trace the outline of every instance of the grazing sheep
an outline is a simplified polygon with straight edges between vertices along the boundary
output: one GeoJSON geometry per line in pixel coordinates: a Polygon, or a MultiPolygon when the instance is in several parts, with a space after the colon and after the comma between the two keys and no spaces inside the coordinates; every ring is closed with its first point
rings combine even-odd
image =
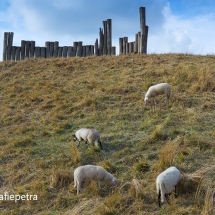
{"type": "Polygon", "coordinates": [[[104,181],[111,182],[114,184],[115,184],[117,180],[116,179],[113,175],[106,171],[103,167],[99,166],[89,165],[84,165],[86,166],[81,166],[75,169],[74,174],[74,187],[78,186],[77,187],[77,196],[81,190],[81,184],[83,181],[92,180],[97,180],[99,188],[100,188],[100,181],[104,181]]]}
{"type": "Polygon", "coordinates": [[[176,167],[172,166],[167,169],[160,174],[158,176],[156,180],[156,186],[158,198],[159,207],[161,207],[161,201],[163,204],[164,200],[164,196],[165,196],[167,201],[170,194],[174,188],[175,186],[175,197],[177,197],[176,192],[176,188],[182,177],[181,176],[180,172],[176,167]]]}
{"type": "Polygon", "coordinates": [[[150,87],[149,88],[145,95],[145,99],[144,100],[147,105],[149,100],[152,97],[154,97],[154,104],[156,105],[157,103],[156,96],[163,94],[167,95],[166,96],[165,103],[167,103],[170,97],[170,93],[171,89],[170,85],[167,83],[161,83],[150,87]]]}
{"type": "Polygon", "coordinates": [[[78,148],[80,144],[80,141],[85,140],[87,145],[87,141],[88,142],[92,144],[95,143],[96,146],[100,145],[100,148],[103,150],[102,144],[100,140],[100,135],[98,131],[94,129],[80,128],[82,129],[77,130],[75,134],[73,135],[74,139],[74,141],[78,140],[78,148]]]}

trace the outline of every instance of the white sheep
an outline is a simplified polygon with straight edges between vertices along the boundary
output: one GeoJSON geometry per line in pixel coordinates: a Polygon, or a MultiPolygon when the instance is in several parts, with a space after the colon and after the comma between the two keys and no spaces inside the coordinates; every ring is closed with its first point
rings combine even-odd
{"type": "Polygon", "coordinates": [[[84,142],[85,140],[87,145],[87,141],[88,142],[92,144],[95,143],[96,146],[99,146],[100,144],[100,148],[103,149],[102,144],[100,139],[100,135],[98,131],[94,129],[80,128],[82,129],[77,130],[73,136],[74,137],[74,141],[78,140],[78,146],[80,145],[80,141],[84,140],[84,142]]]}
{"type": "Polygon", "coordinates": [[[74,174],[74,187],[78,186],[77,187],[77,196],[81,190],[81,183],[85,181],[92,180],[97,180],[99,188],[100,188],[100,181],[113,182],[111,183],[115,184],[117,180],[116,179],[113,175],[106,171],[103,167],[99,166],[89,165],[83,165],[85,166],[81,166],[75,169],[74,174]]]}
{"type": "Polygon", "coordinates": [[[154,97],[154,104],[156,105],[157,103],[156,96],[163,94],[167,95],[166,96],[165,103],[167,103],[170,97],[171,88],[169,84],[167,83],[159,83],[161,84],[157,84],[153,86],[149,87],[148,91],[146,92],[144,100],[147,105],[149,100],[152,97],[154,97]]]}
{"type": "Polygon", "coordinates": [[[161,205],[161,201],[162,203],[166,200],[164,200],[164,196],[165,196],[167,201],[168,201],[168,198],[173,189],[175,188],[175,197],[177,196],[176,193],[176,188],[182,177],[181,176],[180,172],[176,167],[172,166],[173,167],[170,167],[158,175],[157,179],[156,180],[156,187],[158,198],[159,208],[161,205]]]}

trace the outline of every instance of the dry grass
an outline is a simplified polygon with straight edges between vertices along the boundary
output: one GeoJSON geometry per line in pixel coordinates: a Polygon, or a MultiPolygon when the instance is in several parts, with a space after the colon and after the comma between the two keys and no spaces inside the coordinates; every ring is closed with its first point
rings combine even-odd
{"type": "Polygon", "coordinates": [[[214,92],[215,88],[215,56],[199,56],[179,54],[153,55],[135,55],[56,59],[33,59],[17,62],[0,62],[0,78],[1,82],[0,91],[0,191],[6,190],[18,194],[38,194],[38,201],[20,201],[16,204],[11,201],[0,201],[1,214],[109,214],[212,214],[215,182],[214,172],[215,134],[214,124],[215,112],[214,92]],[[155,181],[158,174],[165,169],[174,164],[184,174],[183,185],[179,197],[171,200],[171,204],[166,204],[160,209],[157,204],[157,197],[155,189],[155,181]],[[76,191],[73,187],[73,170],[78,166],[86,164],[101,165],[114,175],[118,180],[116,188],[108,183],[102,183],[99,190],[96,182],[91,182],[88,186],[84,186],[83,192],[77,196],[76,191]],[[153,112],[143,101],[145,93],[150,85],[166,81],[173,87],[169,105],[163,105],[164,97],[159,96],[160,106],[153,112]],[[73,141],[72,133],[82,127],[96,128],[100,133],[104,151],[99,150],[87,144],[81,143],[79,148],[73,141]]]}

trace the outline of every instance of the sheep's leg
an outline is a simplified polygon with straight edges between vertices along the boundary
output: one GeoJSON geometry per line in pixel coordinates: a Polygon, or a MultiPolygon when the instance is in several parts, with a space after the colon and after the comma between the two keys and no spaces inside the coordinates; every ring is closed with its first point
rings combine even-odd
{"type": "Polygon", "coordinates": [[[78,148],[80,145],[80,141],[78,141],[78,148]]]}
{"type": "Polygon", "coordinates": [[[102,144],[100,140],[99,142],[100,148],[103,150],[102,144]]]}
{"type": "Polygon", "coordinates": [[[174,197],[177,198],[178,197],[177,190],[177,186],[175,186],[175,190],[174,197]]]}
{"type": "Polygon", "coordinates": [[[165,192],[165,197],[167,202],[169,203],[169,198],[170,194],[166,193],[165,192]]]}
{"type": "Polygon", "coordinates": [[[158,204],[160,208],[161,206],[161,193],[159,189],[158,200],[158,204]]]}
{"type": "Polygon", "coordinates": [[[100,185],[100,181],[98,181],[98,185],[99,189],[101,188],[100,185]]]}
{"type": "Polygon", "coordinates": [[[81,187],[79,182],[77,182],[77,195],[78,195],[80,191],[81,193],[81,187]]]}

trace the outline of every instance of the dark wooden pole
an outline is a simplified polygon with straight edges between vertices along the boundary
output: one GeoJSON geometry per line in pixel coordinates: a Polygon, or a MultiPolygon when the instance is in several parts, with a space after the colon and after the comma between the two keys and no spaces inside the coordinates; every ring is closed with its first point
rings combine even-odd
{"type": "Polygon", "coordinates": [[[107,53],[107,21],[103,21],[104,36],[104,40],[103,43],[104,41],[103,45],[104,43],[103,50],[103,55],[106,55],[107,53]]]}
{"type": "Polygon", "coordinates": [[[40,55],[40,58],[46,58],[46,49],[47,51],[46,47],[41,47],[40,50],[39,55],[40,53],[39,57],[40,55]]]}
{"type": "Polygon", "coordinates": [[[111,19],[107,19],[107,54],[110,55],[112,54],[112,20],[111,19]]]}
{"type": "Polygon", "coordinates": [[[90,56],[91,55],[90,46],[91,45],[86,45],[86,56],[90,56]]]}
{"type": "Polygon", "coordinates": [[[62,58],[62,53],[63,47],[58,47],[58,57],[61,58],[62,58]]]}
{"type": "Polygon", "coordinates": [[[41,48],[37,46],[35,48],[35,58],[40,58],[41,56],[41,48]]]}
{"type": "Polygon", "coordinates": [[[145,11],[145,7],[141,7],[139,8],[140,16],[140,30],[141,34],[140,47],[140,53],[143,54],[145,50],[145,38],[146,22],[145,11]]]}
{"type": "Polygon", "coordinates": [[[8,32],[4,32],[3,48],[3,56],[2,60],[5,61],[7,60],[7,51],[8,41],[8,37],[9,33],[8,32]]]}
{"type": "Polygon", "coordinates": [[[139,33],[135,34],[135,38],[134,49],[134,53],[138,53],[138,34],[139,33]]]}
{"type": "Polygon", "coordinates": [[[99,47],[99,55],[102,56],[103,55],[104,41],[104,36],[103,31],[100,27],[99,36],[100,36],[99,47]]]}
{"type": "Polygon", "coordinates": [[[25,59],[29,58],[30,46],[30,41],[26,41],[25,46],[26,46],[25,59]]]}
{"type": "Polygon", "coordinates": [[[54,43],[54,53],[53,57],[56,57],[54,58],[58,57],[58,51],[59,43],[60,42],[56,41],[54,43]]]}
{"type": "Polygon", "coordinates": [[[48,41],[45,42],[46,52],[46,58],[50,58],[50,42],[48,41]]]}
{"type": "Polygon", "coordinates": [[[50,50],[50,57],[53,57],[54,55],[54,42],[50,42],[49,46],[50,50]]]}
{"type": "Polygon", "coordinates": [[[16,50],[16,61],[20,61],[20,55],[21,47],[17,47],[16,50]]]}
{"type": "Polygon", "coordinates": [[[73,47],[72,46],[68,46],[68,57],[72,57],[73,55],[73,47]]]}
{"type": "Polygon", "coordinates": [[[21,40],[21,60],[24,60],[25,58],[25,45],[26,41],[25,40],[21,40]]]}
{"type": "Polygon", "coordinates": [[[123,54],[123,38],[119,38],[119,55],[123,54]]]}
{"type": "Polygon", "coordinates": [[[80,41],[78,42],[77,51],[77,57],[81,57],[82,55],[82,41],[80,41]]]}
{"type": "Polygon", "coordinates": [[[8,40],[7,55],[7,60],[11,60],[11,55],[13,40],[13,35],[14,33],[13,32],[9,32],[8,36],[8,40]]]}
{"type": "Polygon", "coordinates": [[[86,46],[82,46],[82,51],[81,56],[84,57],[86,56],[86,46]]]}
{"type": "Polygon", "coordinates": [[[99,52],[98,49],[98,39],[96,39],[94,46],[95,47],[95,51],[94,52],[97,57],[99,52]]]}
{"type": "Polygon", "coordinates": [[[92,45],[90,45],[90,54],[91,56],[94,55],[94,46],[92,45]]]}
{"type": "Polygon", "coordinates": [[[66,58],[67,58],[68,50],[68,46],[63,46],[63,57],[66,58]]]}
{"type": "Polygon", "coordinates": [[[35,41],[30,41],[30,58],[33,58],[34,57],[35,47],[35,41]]]}
{"type": "Polygon", "coordinates": [[[116,55],[116,47],[114,45],[112,48],[112,53],[110,54],[115,55],[116,55]]]}
{"type": "Polygon", "coordinates": [[[16,55],[16,46],[12,46],[11,56],[11,60],[15,61],[16,55]]]}
{"type": "Polygon", "coordinates": [[[78,56],[77,55],[77,52],[78,42],[73,42],[74,51],[73,52],[74,57],[78,56]]]}
{"type": "Polygon", "coordinates": [[[126,54],[126,45],[128,41],[128,37],[124,37],[123,40],[123,54],[126,54]]]}
{"type": "Polygon", "coordinates": [[[144,41],[145,45],[145,50],[144,51],[146,55],[147,53],[147,45],[148,35],[148,31],[149,27],[147,26],[146,25],[145,34],[145,43],[144,41]]]}

